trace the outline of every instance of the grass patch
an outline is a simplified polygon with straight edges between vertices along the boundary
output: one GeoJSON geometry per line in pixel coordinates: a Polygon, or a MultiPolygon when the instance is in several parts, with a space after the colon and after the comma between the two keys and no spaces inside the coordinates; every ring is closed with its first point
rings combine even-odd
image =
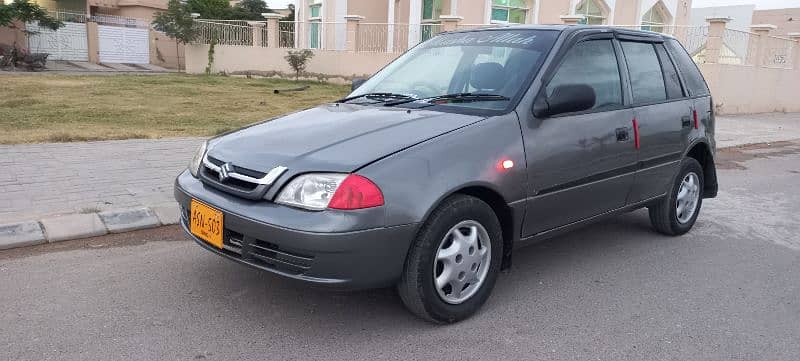
{"type": "Polygon", "coordinates": [[[258,121],[331,101],[345,96],[350,90],[347,86],[313,82],[297,82],[279,79],[252,79],[233,77],[175,74],[153,76],[133,75],[82,75],[76,76],[41,74],[0,74],[0,144],[43,142],[64,142],[184,136],[213,136],[258,121]],[[272,94],[272,89],[294,87],[310,84],[310,90],[288,94],[272,94]]]}

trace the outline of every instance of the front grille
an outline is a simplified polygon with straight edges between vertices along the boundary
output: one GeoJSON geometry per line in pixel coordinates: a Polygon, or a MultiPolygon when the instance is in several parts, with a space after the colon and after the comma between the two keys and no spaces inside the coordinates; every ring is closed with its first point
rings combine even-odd
{"type": "MultiPolygon", "coordinates": [[[[231,177],[225,179],[220,181],[218,171],[211,168],[203,162],[200,171],[200,179],[204,183],[231,194],[245,198],[252,199],[261,199],[269,186],[269,185],[255,183],[248,181],[231,177]]],[[[256,179],[260,179],[265,177],[267,173],[257,171],[230,164],[230,172],[250,177],[256,179]]],[[[215,166],[220,167],[226,162],[210,156],[206,156],[206,160],[215,166]]]]}

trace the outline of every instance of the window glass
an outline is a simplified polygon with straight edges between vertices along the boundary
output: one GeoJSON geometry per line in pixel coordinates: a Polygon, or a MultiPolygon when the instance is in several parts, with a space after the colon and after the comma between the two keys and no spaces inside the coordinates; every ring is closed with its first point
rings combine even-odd
{"type": "Polygon", "coordinates": [[[629,71],[633,96],[633,102],[638,104],[662,101],[666,100],[666,93],[663,75],[653,44],[649,43],[628,42],[624,41],[621,43],[629,71]]]}
{"type": "Polygon", "coordinates": [[[668,99],[682,98],[684,94],[681,87],[679,76],[675,67],[668,55],[663,45],[664,44],[656,44],[655,46],[660,60],[664,77],[668,99]]]}
{"type": "Polygon", "coordinates": [[[502,22],[508,21],[508,17],[509,13],[508,9],[500,8],[492,8],[491,19],[494,21],[504,21],[502,22]]]}
{"type": "Polygon", "coordinates": [[[526,0],[492,0],[491,18],[492,22],[513,23],[521,24],[526,22],[526,18],[528,7],[526,0]]]}
{"type": "Polygon", "coordinates": [[[442,0],[422,0],[422,20],[433,20],[438,19],[441,14],[442,4],[442,0]]]}
{"type": "Polygon", "coordinates": [[[673,57],[677,66],[678,70],[682,77],[685,85],[690,95],[694,96],[701,95],[705,95],[709,94],[709,91],[701,73],[694,62],[684,48],[679,44],[677,40],[669,39],[665,43],[667,49],[673,57]]]}
{"type": "Polygon", "coordinates": [[[622,90],[618,64],[611,40],[594,40],[579,43],[569,50],[563,62],[546,88],[546,94],[550,97],[557,86],[568,84],[585,84],[595,89],[596,101],[593,110],[612,109],[622,105],[622,90]]]}
{"type": "Polygon", "coordinates": [[[657,32],[663,32],[664,30],[665,20],[658,6],[660,5],[654,5],[644,14],[641,20],[642,25],[640,29],[657,32]]]}
{"type": "Polygon", "coordinates": [[[584,0],[579,2],[575,9],[575,15],[584,15],[584,19],[580,21],[581,24],[596,25],[601,25],[605,23],[605,17],[599,5],[598,5],[592,0],[584,0]]]}
{"type": "Polygon", "coordinates": [[[320,32],[321,30],[320,23],[316,21],[310,23],[310,33],[309,31],[310,38],[310,42],[309,47],[315,49],[320,49],[320,32]]]}
{"type": "MultiPolygon", "coordinates": [[[[410,50],[381,70],[353,92],[350,96],[379,92],[403,94],[419,99],[455,93],[476,92],[501,95],[513,100],[528,88],[524,86],[540,68],[544,58],[559,35],[558,31],[518,29],[501,31],[489,31],[440,34],[410,50]]],[[[468,108],[488,110],[504,109],[510,105],[510,100],[496,101],[455,102],[447,104],[446,108],[468,108]]],[[[375,100],[361,99],[366,103],[375,100]]]]}
{"type": "Polygon", "coordinates": [[[310,6],[310,9],[311,17],[319,17],[320,15],[321,4],[317,4],[315,5],[310,6]]]}

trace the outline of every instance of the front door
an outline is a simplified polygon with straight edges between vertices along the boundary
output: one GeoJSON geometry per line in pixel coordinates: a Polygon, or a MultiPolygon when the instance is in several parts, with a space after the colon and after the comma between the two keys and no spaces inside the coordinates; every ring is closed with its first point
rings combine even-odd
{"type": "Polygon", "coordinates": [[[566,84],[585,84],[593,88],[596,95],[595,105],[588,111],[554,116],[545,119],[523,118],[523,133],[525,144],[528,175],[528,192],[523,237],[530,236],[619,208],[624,206],[632,183],[637,159],[632,130],[633,110],[624,105],[620,65],[611,38],[580,41],[569,50],[553,76],[545,87],[544,93],[550,95],[555,87],[566,84]]]}

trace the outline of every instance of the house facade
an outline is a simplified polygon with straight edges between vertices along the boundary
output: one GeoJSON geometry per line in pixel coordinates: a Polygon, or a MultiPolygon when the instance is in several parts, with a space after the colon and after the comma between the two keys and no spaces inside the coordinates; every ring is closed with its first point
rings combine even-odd
{"type": "Polygon", "coordinates": [[[565,17],[575,18],[578,23],[635,26],[648,30],[660,31],[667,26],[688,24],[692,0],[298,0],[296,11],[298,23],[307,24],[309,37],[307,46],[313,48],[330,47],[332,37],[335,49],[340,49],[343,45],[345,27],[335,25],[345,23],[348,16],[362,16],[360,23],[367,25],[390,25],[388,37],[414,44],[437,31],[443,20],[458,18],[460,26],[466,27],[489,24],[562,24],[565,17]],[[398,36],[398,32],[408,35],[398,36]]]}

